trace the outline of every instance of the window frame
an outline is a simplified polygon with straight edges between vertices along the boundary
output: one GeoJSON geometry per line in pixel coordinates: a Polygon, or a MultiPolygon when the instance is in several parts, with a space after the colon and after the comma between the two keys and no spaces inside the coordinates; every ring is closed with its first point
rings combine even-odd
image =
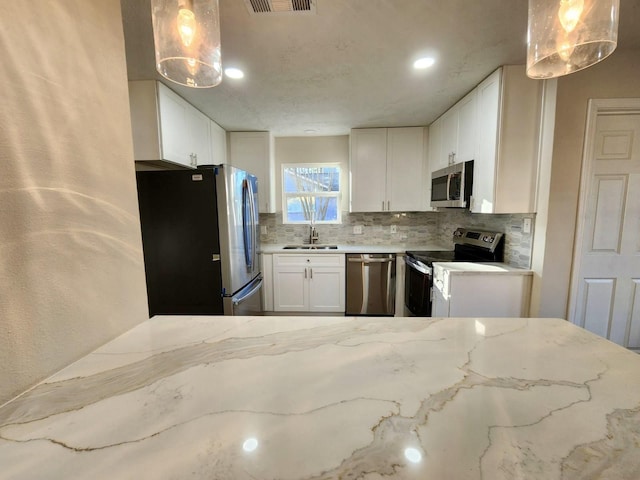
{"type": "Polygon", "coordinates": [[[340,163],[336,162],[316,163],[285,163],[281,164],[281,175],[282,219],[283,224],[299,225],[318,224],[342,224],[342,218],[341,203],[342,199],[344,175],[340,163]],[[336,168],[339,176],[339,190],[328,192],[285,192],[285,172],[287,168],[328,168],[336,168]],[[336,198],[337,212],[337,216],[335,220],[308,220],[294,221],[288,220],[288,198],[301,196],[314,197],[336,198]]]}

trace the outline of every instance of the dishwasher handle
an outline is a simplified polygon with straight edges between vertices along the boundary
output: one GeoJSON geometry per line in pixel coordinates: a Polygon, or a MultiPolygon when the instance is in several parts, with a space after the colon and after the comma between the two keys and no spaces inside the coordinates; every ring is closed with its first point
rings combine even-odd
{"type": "Polygon", "coordinates": [[[391,258],[380,259],[378,258],[369,259],[355,258],[349,258],[347,262],[354,263],[370,264],[375,263],[388,263],[395,262],[395,259],[391,258]]]}

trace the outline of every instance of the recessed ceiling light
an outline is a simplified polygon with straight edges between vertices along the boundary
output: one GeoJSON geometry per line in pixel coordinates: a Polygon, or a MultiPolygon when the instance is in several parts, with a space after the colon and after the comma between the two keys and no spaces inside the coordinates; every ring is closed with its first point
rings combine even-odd
{"type": "Polygon", "coordinates": [[[306,129],[304,132],[307,134],[312,134],[317,133],[317,130],[313,129],[306,129]]]}
{"type": "Polygon", "coordinates": [[[235,79],[240,79],[244,77],[244,74],[242,70],[235,68],[226,68],[225,71],[225,75],[230,78],[235,79]]]}
{"type": "Polygon", "coordinates": [[[435,61],[435,59],[431,57],[424,57],[415,61],[413,65],[415,69],[425,69],[430,67],[434,65],[435,61]]]}

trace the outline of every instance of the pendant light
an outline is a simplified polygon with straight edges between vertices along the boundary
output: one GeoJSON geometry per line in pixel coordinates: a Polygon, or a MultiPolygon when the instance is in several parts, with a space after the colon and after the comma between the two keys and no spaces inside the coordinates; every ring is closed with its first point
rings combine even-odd
{"type": "Polygon", "coordinates": [[[219,13],[218,0],[151,0],[156,63],[157,70],[164,78],[179,84],[195,88],[206,88],[218,85],[222,78],[219,13]]]}
{"type": "Polygon", "coordinates": [[[528,28],[527,75],[532,78],[541,79],[557,77],[579,71],[603,60],[613,52],[617,45],[619,6],[619,0],[529,0],[528,19],[528,28]]]}

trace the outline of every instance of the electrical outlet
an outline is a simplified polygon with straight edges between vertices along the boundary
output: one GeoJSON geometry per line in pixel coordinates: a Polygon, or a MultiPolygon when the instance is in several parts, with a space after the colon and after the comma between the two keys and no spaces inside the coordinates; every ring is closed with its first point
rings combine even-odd
{"type": "Polygon", "coordinates": [[[357,235],[363,234],[363,227],[360,225],[355,225],[353,228],[353,233],[357,235]]]}
{"type": "Polygon", "coordinates": [[[532,219],[530,218],[524,218],[523,221],[523,233],[528,234],[532,233],[531,232],[532,224],[532,219]]]}
{"type": "Polygon", "coordinates": [[[397,232],[397,225],[391,225],[390,228],[390,233],[392,234],[396,234],[397,232]]]}

